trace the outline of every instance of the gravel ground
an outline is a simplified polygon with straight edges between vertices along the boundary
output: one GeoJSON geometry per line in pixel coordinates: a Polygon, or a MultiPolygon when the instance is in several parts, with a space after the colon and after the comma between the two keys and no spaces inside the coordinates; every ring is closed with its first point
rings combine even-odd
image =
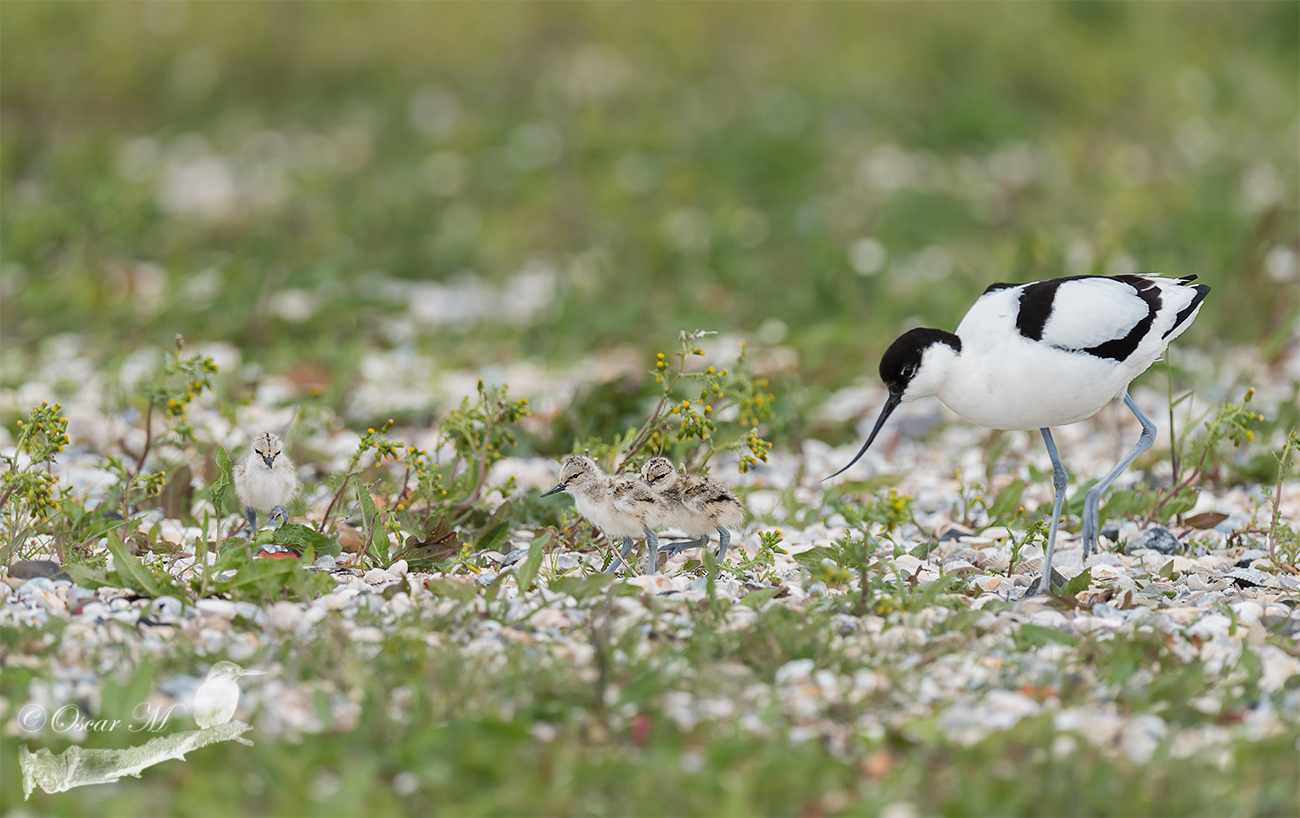
{"type": "MultiPolygon", "coordinates": [[[[239,717],[254,713],[260,736],[289,738],[355,726],[363,692],[291,673],[281,657],[264,662],[268,646],[323,644],[366,657],[397,636],[460,652],[466,663],[490,670],[508,651],[523,647],[532,665],[594,675],[593,619],[602,618],[614,643],[630,632],[649,635],[637,650],[658,657],[669,685],[657,693],[659,712],[683,728],[724,721],[757,736],[784,729],[795,742],[815,738],[838,750],[887,730],[936,731],[969,745],[1030,717],[1050,714],[1057,735],[1049,751],[1064,754],[1081,741],[1143,763],[1162,747],[1175,759],[1195,754],[1224,759],[1233,740],[1253,741],[1300,725],[1300,572],[1270,560],[1261,528],[1270,512],[1259,486],[1203,490],[1191,514],[1210,510],[1227,516],[1214,527],[1140,530],[1132,521],[1110,529],[1105,551],[1083,560],[1078,538],[1063,531],[1055,565],[1067,579],[1091,568],[1091,586],[1066,602],[1029,593],[1042,567],[1042,549],[1029,545],[1012,565],[1016,528],[954,525],[954,512],[971,483],[985,484],[990,496],[1012,480],[1051,470],[1037,435],[1013,432],[993,474],[986,473],[985,431],[954,420],[936,401],[923,401],[900,410],[892,432],[841,480],[898,474],[897,491],[914,498],[915,524],[904,525],[871,556],[866,579],[876,588],[897,588],[898,609],[848,614],[861,589],[856,575],[828,586],[795,558],[853,533],[843,516],[824,506],[822,476],[833,472],[857,450],[807,440],[800,456],[779,450],[748,476],[723,459],[713,473],[740,489],[755,519],[732,543],[749,556],[759,551],[758,531],[780,529],[785,551],[769,570],[738,571],[736,550],[711,591],[719,599],[741,601],[710,620],[693,614],[710,596],[709,582],[679,554],[659,575],[620,577],[613,595],[551,589],[558,577],[595,573],[603,555],[552,547],[543,562],[537,586],[521,594],[513,578],[536,532],[515,528],[500,551],[480,553],[473,572],[448,577],[409,571],[404,562],[372,571],[327,558],[318,564],[337,584],[309,604],[139,598],[125,589],[88,590],[56,577],[22,578],[11,568],[0,583],[0,626],[41,628],[40,655],[6,645],[4,664],[37,670],[26,699],[51,711],[68,702],[96,702],[115,656],[189,657],[192,672],[160,678],[151,695],[158,703],[189,703],[209,664],[220,658],[260,665],[268,674],[245,684],[239,717]],[[834,610],[824,637],[827,660],[796,658],[767,673],[734,661],[695,666],[651,646],[682,643],[700,626],[741,636],[774,606],[807,615],[834,610]],[[1142,662],[1118,675],[1105,647],[1153,639],[1186,666],[1199,665],[1203,683],[1183,705],[1209,719],[1185,719],[1163,704],[1133,708],[1131,695],[1156,679],[1142,662]],[[485,586],[504,573],[496,600],[480,592],[460,601],[432,578],[485,586]],[[918,605],[922,589],[950,576],[948,591],[918,605]]],[[[98,455],[134,435],[130,417],[102,410],[112,386],[86,366],[71,397],[63,396],[74,446],[58,466],[59,477],[90,498],[107,488],[98,455]]],[[[1109,407],[1096,420],[1061,429],[1057,438],[1073,480],[1102,474],[1138,436],[1137,424],[1122,407],[1109,407]]],[[[256,429],[288,422],[291,412],[274,407],[292,385],[267,379],[233,426],[209,404],[192,413],[200,440],[236,448],[256,429]]],[[[0,392],[0,410],[54,398],[53,367],[79,360],[72,341],[55,339],[30,367],[23,387],[0,392]]],[[[523,365],[501,375],[545,417],[582,382],[523,365]]],[[[194,543],[204,533],[153,512],[138,524],[146,531],[155,524],[180,552],[156,560],[179,578],[195,570],[194,543]]],[[[327,417],[299,442],[344,468],[358,438],[327,417]]],[[[873,418],[884,392],[866,383],[837,393],[821,409],[826,418],[873,418]]],[[[554,460],[509,458],[496,466],[493,480],[514,476],[521,494],[554,485],[554,460]]],[[[1293,355],[1270,381],[1257,381],[1256,405],[1267,414],[1290,397],[1300,364],[1293,355]]],[[[1140,388],[1134,397],[1168,434],[1165,396],[1140,388]]],[[[1282,519],[1300,521],[1300,483],[1283,485],[1282,519]]],[[[1030,507],[1052,501],[1049,482],[1029,479],[1023,502],[1030,507]]],[[[24,735],[15,718],[25,701],[0,700],[6,736],[24,735]]],[[[1148,474],[1128,472],[1115,488],[1170,476],[1165,462],[1148,474]]],[[[431,447],[430,430],[394,429],[392,437],[431,447]]],[[[447,373],[432,392],[465,386],[468,373],[447,373]]],[[[620,372],[617,354],[583,371],[620,372]]],[[[1202,414],[1208,402],[1179,406],[1179,418],[1202,414]]],[[[328,496],[308,497],[308,516],[320,515],[328,496]]],[[[636,715],[617,708],[608,716],[615,728],[636,715]]],[[[227,366],[239,367],[237,352],[217,347],[227,366]]],[[[543,742],[554,728],[540,721],[531,730],[543,742]]],[[[128,364],[119,377],[127,383],[144,368],[128,364]]],[[[472,705],[510,710],[510,700],[472,705]]],[[[234,527],[232,516],[209,533],[234,527]]]]}

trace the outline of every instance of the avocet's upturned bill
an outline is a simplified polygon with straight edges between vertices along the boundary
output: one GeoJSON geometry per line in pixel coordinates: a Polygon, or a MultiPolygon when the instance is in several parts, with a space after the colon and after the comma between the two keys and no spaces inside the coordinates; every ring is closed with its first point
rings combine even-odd
{"type": "Polygon", "coordinates": [[[1137,444],[1119,464],[1087,492],[1083,521],[1084,557],[1097,546],[1100,495],[1155,439],[1155,426],[1138,408],[1127,392],[1130,382],[1160,358],[1170,343],[1191,325],[1210,287],[1190,284],[1197,276],[1167,279],[1154,274],[1078,276],[1017,285],[996,282],[975,302],[954,333],[928,328],[912,329],[896,340],[881,359],[880,375],[890,395],[866,443],[850,463],[832,477],[848,469],[866,452],[891,413],[902,403],[932,394],[965,420],[994,429],[1040,429],[1054,467],[1055,502],[1040,590],[1050,587],[1051,561],[1067,477],[1048,428],[1088,419],[1108,403],[1121,397],[1141,422],[1143,432],[1137,444]]]}

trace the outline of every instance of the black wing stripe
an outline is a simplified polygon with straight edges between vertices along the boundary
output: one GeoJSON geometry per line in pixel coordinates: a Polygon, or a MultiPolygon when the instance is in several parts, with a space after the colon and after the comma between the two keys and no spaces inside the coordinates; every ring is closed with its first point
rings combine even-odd
{"type": "Polygon", "coordinates": [[[1147,304],[1148,312],[1146,316],[1135,324],[1128,334],[1121,338],[1112,339],[1099,345],[1083,350],[1099,358],[1110,358],[1120,362],[1127,359],[1135,350],[1148,333],[1161,306],[1162,302],[1159,290],[1150,280],[1136,276],[1115,276],[1114,279],[1134,287],[1136,294],[1147,304]]]}
{"type": "MultiPolygon", "coordinates": [[[[1182,310],[1178,313],[1172,326],[1161,337],[1166,338],[1187,320],[1212,289],[1206,285],[1197,285],[1193,288],[1196,290],[1196,295],[1190,303],[1182,310]]],[[[1188,276],[1185,280],[1193,280],[1196,276],[1188,276]]]]}

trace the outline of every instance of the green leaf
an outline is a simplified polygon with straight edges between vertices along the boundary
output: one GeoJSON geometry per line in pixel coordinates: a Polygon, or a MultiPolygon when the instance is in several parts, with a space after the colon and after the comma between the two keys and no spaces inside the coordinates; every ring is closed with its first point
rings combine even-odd
{"type": "Polygon", "coordinates": [[[1092,580],[1090,567],[1086,569],[1068,581],[1063,590],[1063,594],[1076,595],[1089,588],[1092,580]]]}
{"type": "Polygon", "coordinates": [[[508,526],[513,513],[513,504],[508,500],[497,508],[480,529],[478,538],[475,544],[475,551],[499,550],[499,546],[505,542],[508,532],[508,526]]]}
{"type": "Polygon", "coordinates": [[[516,570],[516,580],[520,593],[529,590],[532,586],[536,578],[542,562],[546,545],[550,539],[549,532],[536,537],[530,545],[528,555],[521,566],[516,570]]]}
{"type": "Polygon", "coordinates": [[[425,587],[433,594],[462,602],[466,602],[474,598],[478,592],[478,585],[473,582],[463,582],[451,579],[430,578],[425,581],[425,587]]]}
{"type": "Polygon", "coordinates": [[[105,570],[98,568],[93,568],[80,563],[70,563],[62,566],[62,570],[67,573],[74,583],[82,588],[91,589],[107,586],[115,586],[110,580],[105,570]]]}
{"type": "Polygon", "coordinates": [[[806,551],[790,555],[799,565],[810,568],[819,567],[823,559],[835,560],[835,553],[831,548],[825,547],[815,547],[806,551]]]}
{"type": "Polygon", "coordinates": [[[153,598],[166,595],[181,596],[188,596],[171,578],[165,575],[161,576],[146,567],[139,559],[132,555],[115,533],[111,533],[107,539],[107,545],[114,558],[114,571],[120,582],[122,587],[126,587],[153,598]]]}
{"type": "Polygon", "coordinates": [[[1019,508],[1026,484],[1024,480],[1018,478],[1001,490],[988,510],[990,520],[1000,520],[1014,515],[1019,508]]]}
{"type": "Polygon", "coordinates": [[[548,589],[554,592],[569,595],[580,601],[599,595],[614,581],[613,575],[598,574],[586,577],[574,576],[557,577],[550,580],[548,584],[548,589]]]}
{"type": "Polygon", "coordinates": [[[1078,644],[1078,638],[1049,627],[1040,626],[1029,623],[1022,623],[1020,627],[1020,634],[1030,645],[1040,647],[1050,643],[1055,643],[1073,647],[1078,644]]]}
{"type": "Polygon", "coordinates": [[[766,588],[753,591],[747,594],[740,600],[739,604],[756,610],[769,600],[776,596],[782,590],[778,588],[766,588]]]}
{"type": "Polygon", "coordinates": [[[328,555],[337,557],[341,554],[342,550],[337,540],[326,536],[305,525],[287,523],[273,530],[271,543],[288,547],[296,553],[301,554],[309,547],[313,549],[317,555],[328,555]]]}
{"type": "Polygon", "coordinates": [[[223,505],[225,493],[232,484],[231,474],[232,466],[230,458],[224,447],[220,447],[216,456],[216,461],[220,474],[210,489],[212,502],[216,513],[220,518],[224,513],[223,505]]]}
{"type": "Polygon", "coordinates": [[[234,575],[211,584],[215,594],[229,594],[234,598],[264,604],[282,599],[286,589],[295,590],[302,601],[306,602],[333,589],[335,583],[328,574],[310,571],[297,559],[253,559],[251,547],[246,544],[242,547],[232,548],[222,553],[213,569],[213,575],[233,569],[234,575]]]}
{"type": "Polygon", "coordinates": [[[496,601],[503,586],[503,581],[507,574],[505,573],[499,573],[495,579],[486,585],[484,595],[486,603],[490,605],[496,601]]]}
{"type": "Polygon", "coordinates": [[[1163,510],[1163,516],[1167,519],[1186,513],[1194,507],[1199,497],[1199,491],[1189,486],[1183,489],[1171,500],[1165,506],[1163,510]]]}
{"type": "Polygon", "coordinates": [[[363,529],[366,533],[368,539],[372,539],[377,510],[373,500],[367,488],[358,480],[355,484],[357,494],[363,517],[363,529]]]}

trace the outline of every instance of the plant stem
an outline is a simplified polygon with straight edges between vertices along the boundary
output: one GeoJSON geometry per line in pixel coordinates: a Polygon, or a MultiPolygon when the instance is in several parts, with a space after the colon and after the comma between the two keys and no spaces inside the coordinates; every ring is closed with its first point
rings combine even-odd
{"type": "Polygon", "coordinates": [[[488,448],[491,438],[491,427],[490,422],[484,431],[482,445],[478,457],[476,481],[473,489],[466,499],[456,504],[455,508],[463,510],[472,506],[479,497],[487,476],[488,468],[486,461],[488,448]]]}
{"type": "Polygon", "coordinates": [[[656,430],[662,418],[661,413],[672,391],[684,376],[687,357],[685,352],[678,352],[679,364],[678,371],[669,384],[664,388],[659,401],[646,424],[642,428],[629,446],[624,457],[615,469],[614,474],[621,474],[628,463],[643,447],[656,430]]]}
{"type": "Polygon", "coordinates": [[[1269,550],[1270,560],[1275,562],[1275,551],[1277,539],[1277,532],[1280,520],[1280,498],[1287,467],[1292,450],[1299,439],[1293,431],[1284,446],[1279,462],[1278,480],[1273,495],[1273,503],[1269,543],[1269,550]]]}
{"type": "Polygon", "coordinates": [[[152,443],[152,418],[153,402],[150,401],[147,406],[146,415],[144,426],[146,434],[146,438],[145,443],[137,461],[134,472],[137,478],[142,471],[149,451],[152,443]]]}
{"type": "Polygon", "coordinates": [[[1173,478],[1173,482],[1177,483],[1181,478],[1181,468],[1180,455],[1174,415],[1174,404],[1172,396],[1172,373],[1168,352],[1165,359],[1167,380],[1167,395],[1169,406],[1169,424],[1171,443],[1171,462],[1173,478]]]}
{"type": "Polygon", "coordinates": [[[327,524],[331,516],[332,511],[346,489],[351,478],[355,476],[354,469],[359,458],[354,458],[339,488],[336,492],[326,510],[318,527],[319,533],[324,533],[327,524]]]}

